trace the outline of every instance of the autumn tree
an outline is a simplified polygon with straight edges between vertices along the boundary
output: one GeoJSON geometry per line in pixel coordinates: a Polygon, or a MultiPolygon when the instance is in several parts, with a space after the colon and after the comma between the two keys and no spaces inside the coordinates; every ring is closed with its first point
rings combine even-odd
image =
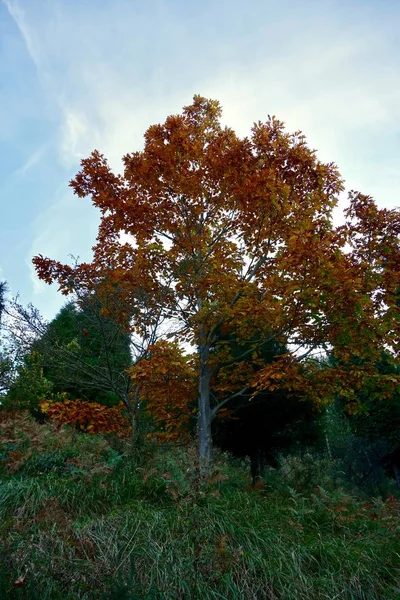
{"type": "Polygon", "coordinates": [[[133,385],[140,389],[140,397],[143,404],[143,408],[150,417],[154,425],[154,431],[150,432],[149,437],[156,438],[159,442],[177,443],[188,443],[192,436],[192,426],[196,395],[196,373],[192,357],[185,354],[176,342],[169,342],[165,340],[160,340],[148,348],[147,356],[142,360],[137,362],[128,369],[133,385]]]}
{"type": "Polygon", "coordinates": [[[289,134],[275,117],[254,124],[250,136],[240,139],[231,128],[221,126],[220,103],[195,95],[193,104],[146,131],[144,149],[124,156],[124,174],[114,175],[104,156],[97,151],[82,162],[82,169],[70,184],[79,197],[89,196],[102,215],[92,263],[71,267],[41,256],[33,258],[39,277],[47,282],[58,281],[62,293],[71,292],[71,277],[88,287],[107,274],[131,303],[135,314],[135,327],[143,336],[153,321],[151,310],[158,308],[175,329],[168,335],[197,349],[199,453],[206,464],[212,459],[211,422],[233,393],[227,384],[223,401],[217,402],[210,395],[211,380],[240,359],[227,349],[214,361],[210,350],[218,343],[218,331],[232,331],[238,339],[252,341],[245,351],[248,355],[273,340],[286,344],[290,351],[257,373],[240,373],[241,390],[301,389],[319,401],[332,384],[344,390],[350,403],[361,380],[369,376],[377,341],[384,339],[391,348],[399,347],[399,309],[394,303],[394,290],[398,286],[400,217],[398,211],[379,210],[371,198],[354,192],[350,193],[345,225],[334,228],[331,213],[344,186],[334,163],[321,163],[300,132],[289,134]],[[322,347],[333,348],[336,355],[359,354],[366,358],[363,368],[354,369],[344,381],[331,370],[328,374],[309,360],[315,350],[322,347]],[[140,307],[144,300],[150,314],[143,315],[140,307]]]}

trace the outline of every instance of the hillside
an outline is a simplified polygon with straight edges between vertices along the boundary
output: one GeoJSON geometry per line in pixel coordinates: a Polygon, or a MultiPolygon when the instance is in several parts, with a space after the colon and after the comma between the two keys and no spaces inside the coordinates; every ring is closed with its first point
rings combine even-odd
{"type": "Polygon", "coordinates": [[[383,498],[368,499],[332,483],[327,458],[307,455],[282,459],[279,470],[268,470],[264,489],[252,489],[249,483],[248,464],[221,453],[216,457],[214,474],[206,484],[200,484],[197,474],[194,450],[146,446],[132,455],[129,443],[112,436],[80,434],[67,428],[56,429],[53,425],[36,423],[26,412],[1,415],[0,542],[1,564],[0,595],[1,599],[52,600],[98,599],[175,600],[205,599],[332,600],[393,600],[399,596],[400,502],[390,493],[383,498]]]}

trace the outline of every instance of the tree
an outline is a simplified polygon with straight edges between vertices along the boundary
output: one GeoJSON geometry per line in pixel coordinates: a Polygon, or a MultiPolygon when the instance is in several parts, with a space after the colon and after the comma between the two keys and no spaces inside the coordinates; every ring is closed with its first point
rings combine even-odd
{"type": "MultiPolygon", "coordinates": [[[[71,280],[89,288],[100,279],[112,281],[132,304],[136,330],[143,336],[153,321],[142,316],[140,301],[153,310],[157,307],[174,326],[175,339],[193,345],[197,351],[199,451],[205,465],[212,459],[211,424],[219,409],[229,401],[229,391],[223,401],[215,403],[210,394],[212,377],[239,360],[227,351],[213,363],[210,350],[218,343],[218,331],[233,331],[239,340],[253,341],[245,351],[248,355],[274,340],[287,345],[290,352],[242,382],[242,389],[258,391],[280,387],[303,389],[318,401],[329,386],[337,385],[351,397],[353,389],[331,372],[327,374],[308,359],[316,348],[332,347],[338,356],[356,352],[368,358],[370,366],[378,340],[385,339],[392,348],[399,340],[398,308],[394,304],[394,287],[398,286],[400,217],[398,211],[378,210],[371,198],[352,192],[345,226],[333,228],[332,212],[343,185],[335,165],[320,163],[299,131],[289,135],[276,117],[254,124],[250,137],[241,139],[220,123],[221,111],[218,102],[195,96],[193,104],[184,108],[182,114],[168,117],[163,125],[152,125],[146,132],[144,150],[124,156],[124,174],[115,176],[103,155],[96,151],[82,162],[82,169],[70,184],[79,197],[89,196],[102,215],[93,262],[70,267],[40,255],[32,259],[40,278],[49,283],[57,280],[63,294],[72,291],[71,280]],[[132,242],[121,243],[120,233],[131,235],[132,242]],[[382,277],[382,261],[386,266],[382,277]]],[[[366,367],[354,370],[352,380],[368,374],[366,367]]]]}
{"type": "Polygon", "coordinates": [[[400,488],[400,362],[398,358],[394,362],[388,351],[382,348],[380,356],[376,363],[376,381],[372,380],[357,392],[359,404],[362,406],[362,410],[348,414],[346,403],[339,397],[336,402],[341,412],[346,418],[355,436],[365,441],[368,447],[373,451],[376,446],[380,451],[379,462],[390,468],[400,488]],[[393,388],[394,382],[397,382],[397,387],[393,388]]]}
{"type": "Polygon", "coordinates": [[[11,357],[7,350],[1,349],[0,352],[0,398],[6,394],[10,390],[15,374],[15,366],[11,357]]]}
{"type": "Polygon", "coordinates": [[[0,397],[4,396],[10,389],[15,373],[15,366],[10,352],[3,335],[3,325],[2,318],[6,308],[6,302],[7,282],[0,282],[0,344],[1,342],[0,351],[0,397]]]}
{"type": "Polygon", "coordinates": [[[43,372],[43,356],[37,352],[33,351],[25,357],[23,362],[17,367],[15,379],[10,387],[5,403],[6,408],[19,409],[28,409],[34,416],[39,417],[40,413],[39,403],[50,398],[53,392],[53,387],[50,381],[45,378],[43,372]]]}
{"type": "Polygon", "coordinates": [[[142,360],[135,363],[128,371],[133,383],[141,392],[140,397],[144,404],[144,409],[151,418],[156,430],[148,435],[162,442],[174,442],[187,443],[191,440],[192,430],[193,402],[196,397],[196,377],[192,356],[185,356],[177,343],[160,340],[148,348],[148,355],[142,360]]]}
{"type": "Polygon", "coordinates": [[[114,404],[120,401],[130,387],[129,377],[124,372],[132,363],[129,336],[112,320],[101,315],[96,298],[84,298],[81,309],[75,302],[68,302],[49,324],[45,333],[32,347],[43,355],[44,376],[53,383],[54,392],[66,392],[73,397],[108,404],[114,404]]]}
{"type": "Polygon", "coordinates": [[[2,315],[4,311],[6,303],[5,296],[7,289],[7,283],[5,282],[0,282],[0,323],[1,325],[1,321],[2,315]]]}
{"type": "Polygon", "coordinates": [[[75,300],[64,307],[52,322],[47,323],[32,305],[25,307],[16,299],[9,303],[7,328],[14,354],[17,358],[18,372],[10,392],[8,400],[10,405],[27,407],[36,414],[39,409],[39,403],[54,394],[64,392],[93,401],[97,399],[104,403],[113,404],[123,401],[132,420],[134,416],[134,395],[129,377],[125,374],[125,370],[131,364],[130,339],[110,317],[102,314],[102,306],[94,294],[81,298],[79,306],[75,300]],[[42,393],[42,388],[46,388],[46,395],[42,393]]]}

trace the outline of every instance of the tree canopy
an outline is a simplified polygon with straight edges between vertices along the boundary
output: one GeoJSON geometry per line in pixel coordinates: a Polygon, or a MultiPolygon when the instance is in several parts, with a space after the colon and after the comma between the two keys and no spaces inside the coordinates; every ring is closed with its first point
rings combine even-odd
{"type": "MultiPolygon", "coordinates": [[[[344,186],[334,163],[321,163],[300,132],[289,134],[275,117],[254,124],[249,137],[239,138],[232,129],[221,125],[220,103],[196,95],[191,105],[146,131],[144,149],[124,156],[124,173],[115,176],[102,153],[94,150],[70,185],[79,197],[89,196],[102,215],[93,261],[72,267],[42,256],[33,258],[39,276],[49,283],[55,280],[66,295],[77,285],[84,289],[100,288],[105,297],[117,290],[131,308],[130,328],[145,338],[161,317],[172,324],[166,336],[193,345],[197,352],[199,451],[206,464],[212,457],[211,421],[230,396],[239,393],[226,386],[222,400],[211,397],[211,379],[231,371],[241,357],[233,355],[228,345],[219,353],[212,352],[224,331],[234,332],[237,339],[248,342],[243,353],[252,354],[273,340],[286,345],[289,351],[257,372],[240,372],[235,381],[241,385],[240,391],[273,389],[302,390],[319,403],[333,385],[340,389],[349,402],[356,401],[355,389],[372,373],[378,345],[385,343],[393,353],[399,349],[399,309],[396,300],[400,268],[399,249],[400,211],[378,209],[371,197],[350,191],[345,225],[334,227],[331,213],[344,186]],[[338,357],[358,356],[361,363],[346,372],[323,369],[309,357],[327,347],[338,357]],[[129,236],[131,241],[121,241],[121,233],[129,236]]],[[[126,310],[120,310],[120,319],[128,327],[126,310]]]]}

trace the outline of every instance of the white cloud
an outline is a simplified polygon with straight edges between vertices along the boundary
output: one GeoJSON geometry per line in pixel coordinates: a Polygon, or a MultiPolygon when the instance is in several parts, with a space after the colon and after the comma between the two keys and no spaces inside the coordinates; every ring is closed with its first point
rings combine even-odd
{"type": "Polygon", "coordinates": [[[33,287],[33,294],[36,295],[41,294],[44,290],[45,292],[45,283],[39,279],[36,273],[31,257],[30,257],[26,259],[26,264],[28,268],[31,282],[33,287]]]}
{"type": "Polygon", "coordinates": [[[230,55],[224,51],[230,19],[235,26],[243,6],[236,2],[222,4],[215,20],[226,18],[226,30],[208,40],[205,32],[202,47],[195,46],[200,37],[183,6],[181,15],[164,2],[150,2],[147,11],[120,0],[97,11],[91,1],[82,2],[75,13],[69,5],[59,2],[32,2],[23,10],[19,1],[4,0],[19,27],[34,62],[43,79],[46,90],[59,110],[59,159],[62,166],[70,170],[96,147],[108,157],[112,165],[120,168],[122,154],[141,147],[143,134],[148,125],[181,108],[197,92],[221,99],[224,109],[224,120],[243,134],[247,134],[254,120],[265,120],[268,112],[285,121],[289,129],[302,129],[323,160],[338,162],[342,172],[353,158],[355,149],[362,154],[394,119],[400,117],[400,88],[396,64],[374,60],[377,55],[388,56],[387,38],[374,21],[363,21],[363,12],[352,5],[341,16],[340,5],[329,3],[323,12],[310,0],[289,16],[284,10],[278,12],[273,4],[255,0],[249,3],[250,9],[259,14],[259,21],[253,24],[258,51],[253,57],[250,32],[237,39],[237,48],[232,46],[230,55]],[[240,60],[238,48],[250,53],[240,60]],[[278,49],[279,31],[286,32],[278,49]],[[212,52],[220,61],[209,62],[212,52]],[[261,26],[266,15],[270,18],[261,26]]]}
{"type": "MultiPolygon", "coordinates": [[[[285,122],[289,131],[302,129],[321,160],[336,162],[349,187],[373,194],[379,205],[396,206],[400,181],[398,170],[400,106],[399,54],[395,46],[396,39],[395,16],[400,16],[394,3],[383,10],[355,2],[304,0],[300,3],[250,0],[245,4],[236,0],[197,3],[160,0],[137,3],[121,0],[110,3],[98,3],[93,0],[71,3],[54,0],[3,0],[20,31],[38,74],[46,101],[56,114],[54,124],[58,162],[66,173],[79,168],[79,160],[96,148],[106,155],[114,169],[120,170],[122,154],[142,148],[144,132],[150,124],[163,121],[168,114],[177,113],[197,93],[219,99],[224,109],[223,120],[241,135],[248,135],[253,122],[273,114],[285,122]]],[[[65,261],[69,252],[80,252],[94,241],[97,217],[87,201],[78,201],[65,192],[61,198],[49,195],[49,208],[35,220],[29,258],[38,252],[65,261]]],[[[23,174],[45,156],[39,147],[18,171],[23,174]]],[[[37,297],[45,297],[42,287],[32,279],[37,297]]],[[[62,185],[66,191],[67,175],[62,185]]]]}
{"type": "Polygon", "coordinates": [[[28,53],[30,56],[38,71],[38,74],[43,71],[43,60],[39,49],[40,45],[36,41],[31,28],[30,23],[25,10],[20,3],[10,0],[2,0],[20,31],[25,43],[28,53]]]}
{"type": "Polygon", "coordinates": [[[27,157],[26,161],[16,170],[14,172],[14,176],[23,176],[31,169],[39,163],[43,158],[47,148],[47,144],[43,144],[27,157]]]}
{"type": "MultiPolygon", "coordinates": [[[[33,290],[34,304],[43,312],[48,313],[49,286],[38,279],[36,272],[32,264],[32,258],[40,254],[46,257],[50,257],[65,263],[71,263],[71,254],[82,260],[91,260],[91,247],[95,242],[99,218],[98,212],[87,202],[72,195],[72,192],[65,191],[65,186],[61,186],[55,194],[50,206],[38,216],[34,224],[34,230],[36,234],[30,246],[26,256],[26,264],[28,265],[30,278],[33,290]]],[[[63,301],[59,294],[57,299],[55,292],[57,285],[51,286],[52,308],[58,301],[58,308],[63,301]]]]}
{"type": "Polygon", "coordinates": [[[61,137],[59,153],[61,164],[68,169],[76,165],[78,159],[84,158],[88,153],[88,146],[91,150],[94,139],[93,131],[85,114],[72,108],[64,107],[62,109],[63,118],[61,128],[61,137]]]}

